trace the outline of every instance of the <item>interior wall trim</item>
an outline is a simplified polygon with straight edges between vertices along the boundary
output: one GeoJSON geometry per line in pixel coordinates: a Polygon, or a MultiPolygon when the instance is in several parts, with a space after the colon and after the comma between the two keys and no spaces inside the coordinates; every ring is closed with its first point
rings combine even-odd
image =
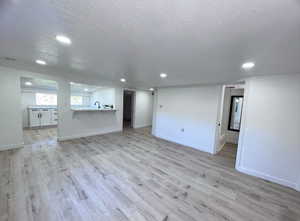
{"type": "Polygon", "coordinates": [[[273,182],[278,184],[292,188],[300,192],[299,185],[297,185],[297,183],[290,182],[289,180],[282,179],[268,174],[257,171],[243,167],[236,167],[237,170],[243,173],[260,178],[273,182]]]}
{"type": "Polygon", "coordinates": [[[93,136],[102,135],[116,132],[120,132],[123,130],[117,129],[111,129],[113,130],[109,130],[94,132],[84,133],[68,136],[61,136],[56,139],[59,141],[64,141],[76,139],[81,138],[93,136]]]}
{"type": "Polygon", "coordinates": [[[134,128],[135,129],[147,127],[151,127],[153,125],[149,124],[144,124],[142,125],[134,125],[133,129],[134,128]]]}
{"type": "Polygon", "coordinates": [[[0,147],[0,151],[2,151],[14,149],[23,148],[24,147],[24,143],[21,143],[17,144],[13,144],[3,145],[0,147]]]}

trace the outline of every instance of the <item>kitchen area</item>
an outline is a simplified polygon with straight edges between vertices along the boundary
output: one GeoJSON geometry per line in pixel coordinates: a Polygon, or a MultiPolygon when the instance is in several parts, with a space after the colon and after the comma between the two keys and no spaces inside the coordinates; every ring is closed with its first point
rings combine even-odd
{"type": "Polygon", "coordinates": [[[23,128],[28,129],[40,128],[45,127],[56,127],[58,122],[57,101],[57,93],[58,89],[57,84],[55,81],[40,79],[29,78],[21,77],[21,90],[22,110],[23,128]]]}
{"type": "MultiPolygon", "coordinates": [[[[57,136],[58,118],[59,118],[57,102],[58,96],[58,85],[56,81],[50,80],[26,77],[21,77],[20,83],[21,87],[21,95],[23,130],[27,138],[36,136],[48,138],[51,137],[52,140],[57,140],[57,136]]],[[[72,115],[73,123],[80,121],[84,124],[91,124],[93,123],[88,121],[101,121],[101,124],[111,119],[112,116],[115,120],[115,114],[117,110],[115,102],[116,98],[116,89],[110,87],[89,85],[73,82],[69,82],[70,95],[68,108],[72,115]]],[[[112,126],[115,122],[111,122],[112,126]]]]}
{"type": "Polygon", "coordinates": [[[108,112],[112,112],[116,111],[115,104],[115,97],[116,95],[115,88],[100,86],[89,85],[72,82],[70,82],[70,89],[71,93],[70,98],[70,102],[71,110],[75,112],[86,112],[93,111],[108,112]]]}
{"type": "Polygon", "coordinates": [[[56,81],[49,80],[36,78],[26,77],[21,77],[20,81],[21,91],[21,100],[22,120],[24,139],[25,144],[29,144],[33,143],[37,141],[47,141],[56,142],[57,138],[58,113],[57,108],[57,100],[58,86],[56,81]]]}

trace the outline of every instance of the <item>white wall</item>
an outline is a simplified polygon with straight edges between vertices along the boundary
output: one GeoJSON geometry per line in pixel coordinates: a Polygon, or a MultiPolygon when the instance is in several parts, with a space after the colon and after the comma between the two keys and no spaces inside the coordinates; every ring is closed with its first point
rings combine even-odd
{"type": "Polygon", "coordinates": [[[91,105],[89,106],[93,106],[96,101],[99,101],[101,105],[114,105],[115,107],[115,103],[116,95],[115,88],[102,88],[104,89],[99,89],[96,91],[92,93],[91,101],[91,105]]]}
{"type": "Polygon", "coordinates": [[[153,134],[158,137],[192,147],[206,152],[213,153],[214,149],[216,132],[216,125],[218,118],[218,112],[221,90],[221,86],[201,86],[197,87],[175,88],[165,88],[157,90],[157,94],[155,112],[155,125],[153,129],[153,134]]]}
{"type": "Polygon", "coordinates": [[[0,111],[0,118],[1,116],[0,123],[0,150],[10,149],[19,147],[23,145],[22,124],[21,99],[20,80],[18,76],[13,74],[10,70],[6,69],[0,69],[1,73],[0,74],[0,105],[1,103],[0,111]]]}
{"type": "Polygon", "coordinates": [[[133,124],[133,127],[136,128],[144,127],[153,125],[152,124],[153,108],[153,97],[152,92],[144,91],[135,91],[134,102],[133,124]]]}
{"type": "Polygon", "coordinates": [[[240,171],[291,187],[300,189],[300,114],[300,75],[289,75],[285,76],[278,76],[254,78],[246,80],[245,99],[242,123],[242,129],[241,127],[236,168],[240,171]]]}
{"type": "Polygon", "coordinates": [[[22,106],[22,116],[23,128],[25,128],[29,126],[29,122],[28,111],[27,107],[29,106],[36,105],[36,103],[35,92],[28,92],[30,91],[23,92],[22,90],[21,94],[22,106]]]}
{"type": "Polygon", "coordinates": [[[63,140],[86,136],[102,134],[111,132],[122,131],[123,95],[123,89],[119,88],[115,89],[116,93],[115,102],[117,112],[74,112],[70,110],[70,103],[69,99],[70,93],[70,86],[68,81],[61,80],[59,83],[59,94],[58,98],[59,112],[59,125],[58,129],[59,133],[59,140],[63,140]]]}
{"type": "MultiPolygon", "coordinates": [[[[275,76],[251,78],[246,79],[244,98],[244,104],[236,167],[239,171],[300,190],[300,136],[300,75],[287,75],[285,76],[275,76]]],[[[159,89],[154,99],[153,135],[178,143],[196,148],[200,150],[213,153],[214,149],[215,134],[219,131],[216,126],[220,96],[220,87],[215,87],[210,87],[172,88],[159,89]],[[184,127],[184,132],[180,131],[184,127]]]]}
{"type": "Polygon", "coordinates": [[[82,105],[72,105],[75,106],[82,106],[80,107],[84,106],[87,107],[91,106],[92,101],[91,103],[91,101],[92,93],[86,92],[71,92],[71,96],[81,96],[82,98],[82,105]]]}

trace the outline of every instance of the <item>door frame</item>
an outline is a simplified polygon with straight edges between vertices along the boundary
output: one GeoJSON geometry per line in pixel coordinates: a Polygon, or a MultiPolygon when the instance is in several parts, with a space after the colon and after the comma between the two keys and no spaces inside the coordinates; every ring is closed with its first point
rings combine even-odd
{"type": "MultiPolygon", "coordinates": [[[[221,139],[223,135],[221,134],[222,122],[223,118],[228,116],[223,116],[223,112],[225,101],[225,96],[226,88],[234,88],[239,89],[237,88],[242,88],[244,89],[244,93],[243,97],[244,97],[243,103],[242,116],[243,116],[241,121],[240,132],[238,143],[238,147],[236,159],[236,164],[235,168],[237,169],[237,166],[240,161],[240,151],[242,136],[242,131],[244,123],[243,123],[245,116],[245,109],[246,105],[245,101],[246,93],[248,90],[247,82],[240,82],[240,83],[224,85],[223,84],[220,93],[218,103],[217,121],[216,123],[215,142],[213,154],[217,154],[222,148],[219,147],[222,146],[226,143],[222,144],[221,139]]],[[[229,125],[225,125],[226,129],[229,125]]]]}
{"type": "MultiPolygon", "coordinates": [[[[59,112],[59,108],[61,108],[61,106],[59,102],[60,87],[59,83],[59,79],[53,78],[50,77],[46,75],[35,74],[23,74],[23,73],[19,75],[18,79],[20,83],[19,85],[20,103],[20,107],[21,113],[23,113],[22,96],[23,91],[22,93],[21,79],[24,78],[39,79],[43,80],[47,80],[55,82],[56,86],[55,95],[56,93],[57,99],[57,106],[56,104],[57,113],[59,112]]],[[[59,133],[59,113],[57,117],[58,118],[56,126],[57,132],[57,136],[59,133]]],[[[24,128],[23,125],[23,119],[22,120],[21,129],[23,133],[24,128]]],[[[29,121],[29,113],[27,109],[27,112],[28,120],[29,121]]],[[[29,126],[30,126],[29,122],[28,122],[28,128],[30,128],[29,126]]],[[[42,126],[38,126],[34,128],[41,127],[42,126]]],[[[48,109],[46,108],[40,108],[43,109],[48,109]]],[[[22,119],[23,117],[23,115],[22,114],[22,119]]],[[[34,92],[34,91],[35,90],[31,91],[34,92]]],[[[52,126],[54,125],[49,125],[52,126]]],[[[47,93],[46,91],[45,93],[47,93]]],[[[58,141],[58,138],[57,139],[58,141]]]]}

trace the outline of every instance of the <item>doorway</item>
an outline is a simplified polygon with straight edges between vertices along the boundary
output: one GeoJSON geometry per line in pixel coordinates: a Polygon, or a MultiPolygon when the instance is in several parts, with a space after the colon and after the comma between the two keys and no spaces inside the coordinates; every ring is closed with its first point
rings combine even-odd
{"type": "Polygon", "coordinates": [[[134,100],[135,92],[130,90],[124,90],[123,99],[123,128],[133,128],[133,123],[134,105],[134,100]]]}
{"type": "Polygon", "coordinates": [[[221,117],[219,127],[219,136],[218,136],[216,152],[218,155],[223,157],[234,167],[236,160],[238,143],[239,139],[241,123],[242,119],[242,115],[244,100],[244,85],[231,85],[229,86],[224,86],[223,90],[222,103],[220,112],[221,117]]]}
{"type": "Polygon", "coordinates": [[[21,101],[23,129],[24,143],[27,144],[31,144],[43,142],[56,142],[57,140],[58,111],[57,110],[57,98],[58,86],[56,81],[44,79],[28,77],[21,77],[20,81],[21,89],[21,101]]]}

